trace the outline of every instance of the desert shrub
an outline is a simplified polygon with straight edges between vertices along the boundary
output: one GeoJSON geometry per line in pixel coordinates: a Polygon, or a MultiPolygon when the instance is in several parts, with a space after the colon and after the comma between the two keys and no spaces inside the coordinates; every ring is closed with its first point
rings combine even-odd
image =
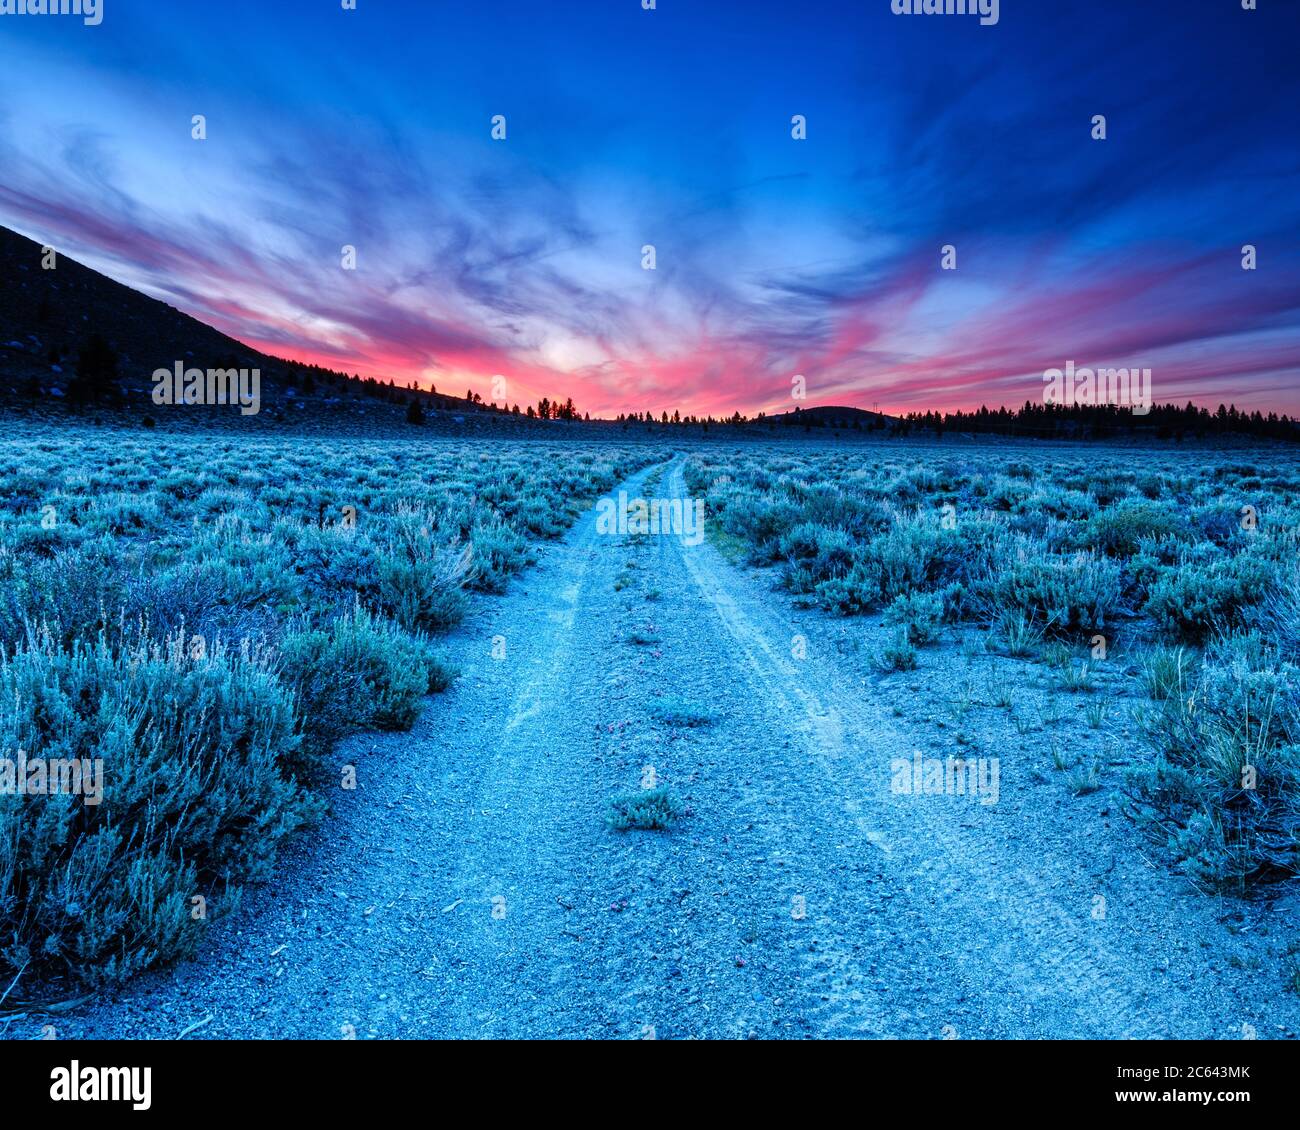
{"type": "Polygon", "coordinates": [[[122,980],[140,969],[193,952],[203,925],[191,916],[195,896],[206,898],[209,914],[221,912],[244,882],[268,878],[281,840],[310,817],[315,808],[286,769],[297,748],[291,700],[261,656],[214,647],[198,660],[179,642],[137,644],[117,651],[104,644],[64,648],[48,638],[0,661],[0,751],[12,760],[20,749],[30,759],[102,759],[102,801],[92,805],[65,791],[43,795],[0,795],[0,966],[61,969],[91,983],[122,980]]]}
{"type": "MultiPolygon", "coordinates": [[[[534,537],[549,538],[557,537],[568,527],[569,509],[563,500],[574,496],[539,493],[530,491],[521,495],[512,515],[514,521],[534,537]]],[[[583,482],[584,494],[589,490],[583,482]]]]}
{"type": "Polygon", "coordinates": [[[672,828],[685,812],[685,805],[665,786],[652,789],[621,794],[610,800],[606,815],[606,823],[615,830],[624,831],[631,829],[652,830],[667,830],[672,828]]]}
{"type": "Polygon", "coordinates": [[[190,641],[196,636],[205,641],[220,637],[229,640],[257,640],[272,645],[279,634],[284,607],[272,607],[259,602],[249,606],[233,598],[231,585],[243,591],[235,569],[222,561],[185,562],[164,570],[141,568],[130,578],[116,627],[121,631],[143,631],[156,640],[183,633],[190,641]]]}
{"type": "Polygon", "coordinates": [[[516,530],[502,522],[484,522],[474,526],[471,536],[472,551],[469,587],[476,591],[498,593],[505,591],[509,577],[520,572],[535,560],[535,555],[526,538],[516,530]]]}
{"type": "Polygon", "coordinates": [[[1030,498],[1034,489],[1030,483],[1021,479],[996,476],[986,486],[984,497],[986,505],[992,510],[1011,511],[1030,498]]]}
{"type": "Polygon", "coordinates": [[[358,607],[322,628],[287,633],[280,647],[280,668],[284,681],[293,693],[306,756],[293,766],[304,778],[313,774],[315,759],[341,737],[368,729],[397,730],[410,728],[417,717],[424,697],[449,685],[450,674],[429,643],[358,607]]]}
{"type": "Polygon", "coordinates": [[[886,609],[883,618],[886,625],[900,626],[907,641],[915,645],[924,645],[938,638],[945,612],[944,596],[939,593],[911,593],[896,597],[886,609]]]}
{"type": "Polygon", "coordinates": [[[269,516],[254,499],[248,490],[222,486],[208,486],[192,504],[187,511],[192,519],[204,524],[217,521],[226,516],[234,516],[246,528],[262,528],[269,516]]]}
{"type": "Polygon", "coordinates": [[[30,637],[35,627],[43,627],[65,648],[80,639],[92,639],[113,625],[127,596],[128,578],[109,539],[102,538],[57,553],[52,557],[31,558],[0,550],[0,642],[11,646],[30,637]]]}
{"type": "Polygon", "coordinates": [[[1063,634],[1079,630],[1103,629],[1118,608],[1121,595],[1120,567],[1116,562],[1088,553],[1049,555],[1023,547],[1002,570],[991,575],[984,585],[994,617],[1000,617],[1009,611],[1022,611],[1045,631],[1055,634],[1063,634]]]}
{"type": "Polygon", "coordinates": [[[1092,514],[1082,535],[1083,545],[1111,556],[1130,557],[1137,552],[1143,540],[1175,539],[1186,537],[1186,520],[1170,507],[1151,502],[1126,499],[1117,506],[1092,514]]]}
{"type": "Polygon", "coordinates": [[[826,609],[845,615],[858,615],[869,611],[879,604],[879,580],[876,572],[859,563],[842,576],[829,578],[818,583],[814,589],[818,602],[826,609]]]}
{"type": "Polygon", "coordinates": [[[198,498],[205,488],[206,476],[202,470],[179,469],[163,475],[157,480],[156,487],[162,493],[178,500],[191,501],[198,498]]]}
{"type": "Polygon", "coordinates": [[[303,605],[303,586],[293,571],[283,545],[270,546],[269,538],[258,538],[258,545],[232,555],[219,552],[209,554],[189,553],[185,562],[191,569],[191,583],[204,585],[209,589],[216,603],[226,608],[246,610],[260,609],[277,616],[294,613],[303,605]]]}
{"type": "Polygon", "coordinates": [[[972,593],[968,585],[962,582],[952,582],[939,591],[943,602],[943,620],[949,623],[960,623],[973,617],[976,611],[976,604],[972,593]]]}
{"type": "Polygon", "coordinates": [[[1106,469],[1108,470],[1094,470],[1088,478],[1087,489],[1102,507],[1109,506],[1123,498],[1128,494],[1135,477],[1132,473],[1106,469]]]}
{"type": "Polygon", "coordinates": [[[895,506],[912,508],[917,506],[921,503],[923,496],[917,484],[905,473],[899,473],[881,485],[881,494],[888,497],[895,506]]]}
{"type": "Polygon", "coordinates": [[[1144,720],[1143,731],[1153,755],[1125,776],[1131,814],[1151,836],[1164,845],[1178,864],[1196,883],[1243,890],[1254,881],[1300,873],[1300,672],[1300,668],[1270,658],[1257,640],[1233,640],[1210,655],[1186,687],[1171,692],[1144,720]]]}
{"type": "Polygon", "coordinates": [[[262,607],[282,612],[295,610],[301,598],[300,583],[294,569],[292,557],[284,540],[269,530],[259,530],[246,517],[226,512],[209,524],[200,524],[184,548],[184,560],[206,571],[211,585],[222,603],[246,609],[262,607]]]}
{"type": "Polygon", "coordinates": [[[925,591],[965,578],[970,570],[970,559],[978,552],[978,543],[973,534],[973,522],[960,528],[944,526],[937,515],[919,514],[900,520],[890,529],[872,539],[861,555],[867,571],[876,580],[877,600],[888,600],[918,590],[925,591]]]}
{"type": "Polygon", "coordinates": [[[1300,665],[1300,571],[1293,565],[1290,569],[1279,570],[1275,583],[1270,586],[1259,605],[1248,609],[1244,618],[1247,623],[1256,627],[1273,645],[1282,659],[1300,665]]]}
{"type": "Polygon", "coordinates": [[[917,652],[905,633],[899,633],[895,640],[885,645],[872,659],[873,666],[882,673],[888,673],[913,670],[917,667],[917,652]]]}
{"type": "Polygon", "coordinates": [[[1134,486],[1137,491],[1146,498],[1157,499],[1166,494],[1168,490],[1168,484],[1162,475],[1151,473],[1138,473],[1134,486]]]}
{"type": "Polygon", "coordinates": [[[839,544],[822,559],[839,571],[820,579],[808,572],[793,575],[809,584],[821,606],[848,616],[862,613],[914,592],[952,592],[963,610],[971,605],[975,578],[987,572],[1001,535],[1000,526],[984,517],[967,517],[951,524],[936,512],[921,512],[898,517],[888,529],[852,546],[839,544]]]}
{"type": "Polygon", "coordinates": [[[358,526],[350,526],[340,523],[321,524],[284,521],[276,525],[277,535],[283,539],[291,558],[293,572],[300,580],[303,609],[313,614],[333,615],[357,599],[373,604],[378,596],[378,545],[367,535],[368,519],[358,526]]]}
{"type": "Polygon", "coordinates": [[[951,473],[948,469],[928,464],[916,463],[906,469],[903,477],[915,486],[920,495],[927,496],[952,487],[951,473]]]}
{"type": "Polygon", "coordinates": [[[779,553],[789,561],[784,573],[785,586],[798,593],[812,592],[822,580],[842,575],[850,569],[854,560],[855,545],[853,537],[845,531],[805,521],[779,537],[779,553]]]}
{"type": "Polygon", "coordinates": [[[1232,558],[1221,558],[1207,564],[1184,563],[1177,567],[1165,568],[1152,584],[1145,608],[1159,626],[1172,636],[1193,642],[1203,641],[1212,630],[1231,630],[1242,623],[1251,607],[1262,598],[1275,572],[1267,562],[1244,554],[1232,558]]]}
{"type": "Polygon", "coordinates": [[[1038,513],[1073,523],[1083,521],[1096,513],[1095,501],[1083,492],[1065,489],[1049,482],[1038,483],[1033,494],[1018,506],[1021,514],[1038,513]]]}
{"type": "Polygon", "coordinates": [[[812,486],[801,501],[801,512],[809,523],[843,530],[855,540],[866,539],[873,533],[888,526],[893,518],[893,511],[887,504],[878,499],[852,494],[826,483],[817,483],[812,486]]]}
{"type": "Polygon", "coordinates": [[[1190,515],[1192,532],[1194,537],[1220,547],[1227,547],[1241,540],[1244,536],[1239,509],[1221,504],[1211,504],[1194,508],[1190,515]]]}
{"type": "Polygon", "coordinates": [[[466,607],[465,582],[472,574],[472,552],[470,548],[445,547],[427,541],[401,544],[390,551],[379,551],[376,560],[377,604],[381,610],[408,630],[442,631],[460,622],[466,607]]]}
{"type": "Polygon", "coordinates": [[[718,517],[722,530],[750,546],[750,560],[757,564],[770,563],[780,558],[779,540],[782,534],[797,524],[802,518],[799,508],[788,499],[768,497],[755,492],[732,490],[725,498],[725,506],[718,517]]]}
{"type": "Polygon", "coordinates": [[[1131,597],[1143,604],[1149,596],[1150,588],[1160,577],[1169,563],[1167,550],[1175,543],[1143,543],[1142,548],[1128,560],[1128,584],[1127,591],[1131,597]]]}
{"type": "Polygon", "coordinates": [[[23,556],[35,558],[51,558],[60,551],[75,546],[81,539],[83,531],[64,522],[48,527],[34,516],[30,519],[20,521],[5,531],[5,541],[14,552],[23,556]]]}

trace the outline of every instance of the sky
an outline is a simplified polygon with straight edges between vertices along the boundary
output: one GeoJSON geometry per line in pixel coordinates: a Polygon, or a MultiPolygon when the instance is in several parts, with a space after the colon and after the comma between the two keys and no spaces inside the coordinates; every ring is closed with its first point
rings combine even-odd
{"type": "Polygon", "coordinates": [[[162,5],[155,0],[104,0],[99,25],[66,15],[0,15],[0,222],[268,352],[373,377],[525,404],[556,395],[597,416],[643,411],[723,415],[842,403],[896,413],[1042,402],[1045,371],[1075,365],[1151,368],[1154,399],[1300,413],[1300,2],[1264,0],[1251,12],[1237,0],[1002,0],[995,25],[967,15],[895,15],[890,0],[654,0],[413,0],[240,0],[162,5]],[[1256,247],[1257,270],[1242,270],[1244,245],[1256,247]],[[1106,116],[1106,140],[1093,139],[1094,115],[1106,116]],[[193,138],[193,116],[205,116],[206,139],[193,138]],[[956,270],[943,270],[943,248],[954,247],[956,270]]]}

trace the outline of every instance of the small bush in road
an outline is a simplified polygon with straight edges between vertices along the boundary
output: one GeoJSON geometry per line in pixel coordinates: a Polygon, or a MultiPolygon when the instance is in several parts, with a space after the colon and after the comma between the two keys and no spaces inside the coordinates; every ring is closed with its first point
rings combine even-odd
{"type": "Polygon", "coordinates": [[[667,698],[657,701],[651,708],[650,714],[657,720],[667,725],[682,728],[693,728],[708,725],[714,720],[714,715],[702,707],[674,698],[667,698]]]}
{"type": "Polygon", "coordinates": [[[625,793],[615,797],[610,801],[605,821],[613,830],[624,831],[631,829],[654,830],[667,830],[673,827],[685,811],[683,804],[665,785],[654,789],[625,793]]]}

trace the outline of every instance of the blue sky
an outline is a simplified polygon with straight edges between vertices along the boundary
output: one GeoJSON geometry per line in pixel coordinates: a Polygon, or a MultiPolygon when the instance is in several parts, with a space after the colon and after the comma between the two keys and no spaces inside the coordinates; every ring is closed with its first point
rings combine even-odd
{"type": "Polygon", "coordinates": [[[106,0],[99,27],[68,16],[0,16],[0,220],[264,349],[370,375],[483,393],[503,375],[511,402],[568,394],[590,412],[787,410],[793,375],[805,377],[809,403],[851,403],[898,412],[1041,399],[1043,371],[1066,363],[1151,367],[1155,398],[1300,412],[1300,66],[1300,5],[1270,0],[1247,12],[1234,0],[1081,3],[1003,0],[995,27],[968,16],[894,16],[888,0],[756,2],[602,0],[471,4],[360,0],[354,12],[331,0],[162,5],[141,0],[106,0]],[[1243,244],[1258,247],[1259,270],[1241,270],[1243,244]],[[1092,115],[1107,115],[1107,141],[1090,138],[1092,115]],[[957,247],[957,270],[940,270],[941,247],[957,247]],[[207,140],[191,138],[192,115],[207,116],[207,140]],[[807,117],[807,140],[791,138],[793,115],[807,117]],[[341,268],[343,245],[357,248],[357,270],[341,268]],[[506,115],[507,139],[490,137],[495,114],[506,115]],[[644,245],[656,247],[656,270],[641,269],[644,245]]]}

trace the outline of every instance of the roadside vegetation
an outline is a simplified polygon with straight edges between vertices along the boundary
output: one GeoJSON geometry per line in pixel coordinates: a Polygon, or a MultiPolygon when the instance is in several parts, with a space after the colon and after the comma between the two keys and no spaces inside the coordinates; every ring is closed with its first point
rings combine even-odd
{"type": "Polygon", "coordinates": [[[91,984],[110,982],[193,951],[205,922],[236,905],[242,885],[270,877],[281,841],[320,815],[341,768],[328,763],[333,743],[353,732],[411,727],[426,695],[444,689],[455,675],[440,656],[436,638],[459,622],[475,594],[499,592],[535,558],[537,544],[560,535],[594,498],[652,459],[648,452],[537,443],[237,439],[215,436],[178,440],[103,431],[66,431],[0,444],[0,759],[103,763],[103,798],[91,805],[80,795],[0,791],[0,979],[63,974],[91,984]]]}
{"type": "MultiPolygon", "coordinates": [[[[990,448],[919,458],[850,449],[766,452],[712,448],[693,455],[686,467],[688,490],[706,501],[711,538],[740,548],[750,564],[773,568],[779,584],[799,602],[845,616],[878,615],[892,634],[872,663],[882,675],[912,671],[946,625],[983,628],[985,649],[1049,665],[1057,691],[1092,694],[1097,661],[1116,649],[1142,657],[1149,698],[1140,711],[1141,744],[1119,787],[1127,812],[1201,888],[1237,891],[1300,872],[1300,581],[1295,562],[1300,526],[1300,462],[1285,448],[1251,457],[1138,452],[1125,463],[1119,451],[1005,457],[990,448]]],[[[1097,767],[1075,768],[1077,796],[1099,788],[1097,767]]],[[[1101,728],[1109,712],[1102,698],[1083,711],[1091,729],[1101,728]]]]}

